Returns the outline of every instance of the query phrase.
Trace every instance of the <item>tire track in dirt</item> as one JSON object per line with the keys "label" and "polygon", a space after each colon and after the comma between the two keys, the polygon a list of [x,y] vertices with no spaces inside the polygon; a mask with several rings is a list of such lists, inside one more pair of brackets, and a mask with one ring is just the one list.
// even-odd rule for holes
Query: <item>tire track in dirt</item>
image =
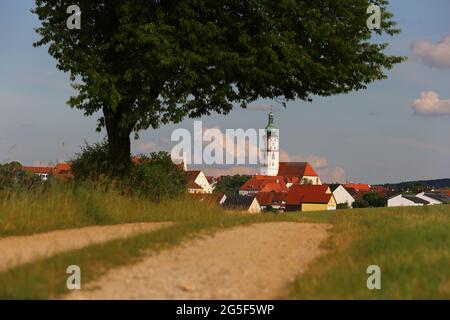
{"label": "tire track in dirt", "polygon": [[179,246],[167,249],[158,253],[151,253],[135,264],[112,269],[97,280],[82,286],[80,291],[73,292],[62,298],[71,299],[275,299],[286,298],[289,292],[289,288],[296,276],[303,272],[312,261],[321,254],[320,243],[327,238],[330,225],[292,222],[279,222],[243,226],[219,232],[212,236],[191,240]]}
{"label": "tire track in dirt", "polygon": [[41,258],[49,257],[55,254],[70,250],[79,249],[90,245],[121,238],[125,238],[142,233],[153,231],[159,228],[171,225],[173,223],[160,222],[154,223],[137,223],[103,226],[93,226],[76,229],[61,230],[25,236],[13,236],[4,238],[0,238],[0,272],[32,261]]}

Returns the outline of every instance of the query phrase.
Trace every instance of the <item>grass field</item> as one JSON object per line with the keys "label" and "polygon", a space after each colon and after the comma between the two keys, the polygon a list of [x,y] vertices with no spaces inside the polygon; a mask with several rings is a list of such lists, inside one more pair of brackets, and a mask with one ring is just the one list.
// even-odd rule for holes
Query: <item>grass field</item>
{"label": "grass field", "polygon": [[[334,226],[332,236],[325,245],[329,253],[315,261],[308,271],[295,281],[291,298],[296,299],[450,299],[450,205],[415,208],[382,208],[378,209],[338,211],[331,220]],[[365,272],[370,265],[378,265],[381,269],[381,290],[368,290],[366,284],[369,275]]]}
{"label": "grass field", "polygon": [[[172,221],[177,223],[170,227],[125,239],[115,240],[81,249],[62,253],[5,271],[0,274],[0,299],[43,299],[54,298],[66,291],[65,282],[67,278],[66,267],[73,264],[79,265],[83,271],[83,282],[96,279],[110,268],[131,263],[143,256],[145,250],[160,250],[180,243],[190,238],[212,233],[218,230],[244,224],[279,221],[314,222],[326,222],[334,225],[331,237],[324,246],[328,251],[311,265],[308,271],[294,282],[290,299],[391,299],[450,298],[450,206],[440,206],[420,208],[391,208],[340,210],[336,212],[252,215],[226,213],[218,207],[185,199],[160,204],[156,204],[137,198],[127,197],[112,191],[101,192],[90,187],[83,187],[74,192],[72,188],[60,188],[45,194],[31,193],[3,197],[0,203],[0,236],[26,234],[91,225],[151,221]],[[369,265],[379,265],[382,272],[382,290],[369,291],[366,286],[367,275],[366,270]]]}

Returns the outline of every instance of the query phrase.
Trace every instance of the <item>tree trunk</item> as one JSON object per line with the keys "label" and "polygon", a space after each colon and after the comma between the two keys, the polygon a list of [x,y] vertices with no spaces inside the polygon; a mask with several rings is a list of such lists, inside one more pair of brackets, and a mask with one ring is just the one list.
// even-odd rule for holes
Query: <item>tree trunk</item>
{"label": "tree trunk", "polygon": [[126,174],[131,165],[131,144],[130,140],[131,128],[129,127],[120,126],[121,114],[117,112],[112,113],[104,109],[105,123],[108,139],[110,156],[113,167],[113,174],[117,176],[121,176]]}

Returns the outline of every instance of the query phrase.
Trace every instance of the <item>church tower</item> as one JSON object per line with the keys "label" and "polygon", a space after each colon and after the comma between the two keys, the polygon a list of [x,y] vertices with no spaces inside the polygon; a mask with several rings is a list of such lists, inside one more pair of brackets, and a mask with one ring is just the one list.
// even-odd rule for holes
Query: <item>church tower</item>
{"label": "church tower", "polygon": [[275,127],[274,120],[274,113],[270,111],[269,116],[269,120],[268,124],[266,128],[265,146],[263,152],[263,165],[261,169],[261,174],[268,176],[277,176],[279,168],[279,129]]}

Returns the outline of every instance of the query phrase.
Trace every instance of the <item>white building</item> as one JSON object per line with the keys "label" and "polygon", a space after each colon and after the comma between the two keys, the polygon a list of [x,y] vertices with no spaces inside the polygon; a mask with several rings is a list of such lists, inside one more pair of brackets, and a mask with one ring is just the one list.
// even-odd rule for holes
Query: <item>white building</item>
{"label": "white building", "polygon": [[211,194],[213,191],[213,187],[211,186],[203,172],[200,170],[193,170],[191,171],[187,171],[188,177],[188,193],[193,194],[206,194],[204,193]]}
{"label": "white building", "polygon": [[274,120],[274,115],[271,111],[269,114],[269,121],[267,127],[266,126],[265,147],[262,151],[263,157],[263,165],[261,168],[261,174],[265,176],[277,176],[279,167],[279,129],[275,127]]}
{"label": "white building", "polygon": [[442,199],[442,195],[441,195],[434,193],[426,192],[422,192],[418,194],[417,193],[416,197],[420,198],[429,202],[429,205],[439,205],[444,203],[444,201]]}
{"label": "white building", "polygon": [[414,195],[405,195],[399,194],[399,195],[392,197],[388,199],[388,207],[392,207],[411,206],[422,206],[427,205],[430,203],[428,201],[420,198]]}
{"label": "white building", "polygon": [[355,201],[355,199],[354,198],[343,185],[338,184],[334,184],[329,186],[335,198],[337,205],[341,204],[345,204],[347,203],[350,209]]}

